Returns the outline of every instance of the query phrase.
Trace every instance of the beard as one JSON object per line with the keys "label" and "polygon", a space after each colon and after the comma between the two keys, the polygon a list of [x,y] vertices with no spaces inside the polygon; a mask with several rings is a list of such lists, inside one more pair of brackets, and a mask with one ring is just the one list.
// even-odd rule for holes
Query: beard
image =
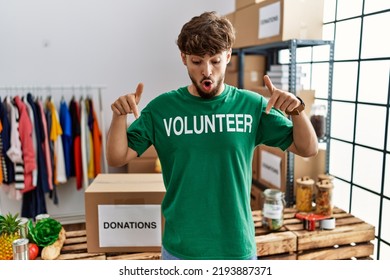
{"label": "beard", "polygon": [[[190,78],[197,92],[200,97],[206,99],[210,99],[216,96],[219,92],[219,90],[223,82],[223,77],[216,81],[213,81],[213,85],[215,85],[214,89],[212,91],[208,92],[203,91],[203,90],[191,75],[189,75]],[[200,81],[201,84],[204,80],[212,80],[209,78],[205,78]]]}

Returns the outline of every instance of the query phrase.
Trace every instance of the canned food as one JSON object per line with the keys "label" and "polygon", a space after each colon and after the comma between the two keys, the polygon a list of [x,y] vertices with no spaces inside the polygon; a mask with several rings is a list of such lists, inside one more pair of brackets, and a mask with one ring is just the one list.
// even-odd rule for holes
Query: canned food
{"label": "canned food", "polygon": [[46,214],[40,214],[35,217],[35,221],[37,222],[43,219],[51,217],[49,216],[51,215],[44,213]]}
{"label": "canned food", "polygon": [[24,217],[22,217],[18,219],[20,228],[19,230],[19,234],[21,238],[28,238],[28,226],[27,226],[29,219]]}
{"label": "canned food", "polygon": [[29,244],[29,240],[26,238],[20,238],[22,239],[17,239],[13,241],[12,245],[13,251],[13,259],[16,260],[29,260],[29,247],[28,249]]}

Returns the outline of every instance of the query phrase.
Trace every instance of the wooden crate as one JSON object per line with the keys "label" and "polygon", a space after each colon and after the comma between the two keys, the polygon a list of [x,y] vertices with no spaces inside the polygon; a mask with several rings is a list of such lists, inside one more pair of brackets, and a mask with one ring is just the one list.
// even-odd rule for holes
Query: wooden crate
{"label": "wooden crate", "polygon": [[[374,252],[374,246],[372,242],[375,238],[375,227],[352,215],[338,208],[334,209],[333,215],[336,219],[336,228],[332,230],[325,230],[317,229],[314,231],[309,231],[304,229],[302,221],[295,219],[296,209],[292,208],[287,208],[284,212],[284,226],[278,231],[272,232],[262,227],[262,217],[261,210],[252,211],[255,229],[255,239],[256,241],[258,260],[331,260],[354,259],[370,259]],[[59,256],[58,260],[158,260],[161,256],[161,252],[117,253],[87,253],[87,239],[85,230],[66,231],[66,240]]]}
{"label": "wooden crate", "polygon": [[322,230],[318,228],[314,231],[305,230],[302,221],[295,218],[296,209],[287,208],[284,214],[284,225],[278,232],[271,232],[263,228],[261,222],[261,211],[253,211],[253,215],[255,223],[258,259],[286,259],[309,260],[333,260],[356,259],[370,259],[374,252],[374,246],[371,242],[375,239],[375,227],[352,215],[338,208],[334,209],[333,215],[336,219],[336,228],[332,230]]}
{"label": "wooden crate", "polygon": [[[297,259],[296,253],[297,249],[297,239],[296,235],[292,232],[287,230],[286,226],[284,226],[278,231],[272,232],[262,227],[262,221],[261,223],[262,215],[260,210],[252,212],[255,226],[255,238],[256,242],[258,259],[281,259],[286,260],[293,259]],[[294,217],[295,212],[289,209],[286,209],[284,215],[284,224],[288,224],[290,219]]]}
{"label": "wooden crate", "polygon": [[56,260],[153,260],[160,259],[161,253],[157,252],[125,253],[88,253],[87,248],[87,241],[86,230],[79,230],[75,231],[66,231],[66,239],[60,255]]}
{"label": "wooden crate", "polygon": [[301,221],[296,220],[296,222],[285,226],[297,235],[297,248],[298,260],[330,260],[353,259],[370,259],[374,252],[374,246],[372,242],[375,238],[375,227],[352,215],[339,208],[334,208],[333,215],[336,219],[336,227],[332,230],[323,230],[319,229],[314,231],[310,231],[304,230]]}

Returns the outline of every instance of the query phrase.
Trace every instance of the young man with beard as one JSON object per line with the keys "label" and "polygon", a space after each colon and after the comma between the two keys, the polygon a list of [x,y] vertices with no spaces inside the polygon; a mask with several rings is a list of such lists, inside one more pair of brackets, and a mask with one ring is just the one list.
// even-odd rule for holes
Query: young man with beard
{"label": "young man with beard", "polygon": [[[140,114],[137,107],[141,97],[143,85],[139,84],[135,92],[119,97],[111,106],[113,114],[107,142],[107,160],[111,166],[122,166],[141,154],[151,145],[155,147],[161,164],[166,193],[161,206],[165,221],[162,245],[162,259],[257,259],[254,228],[250,204],[250,198],[253,152],[257,145],[263,144],[290,151],[305,158],[317,154],[317,138],[308,118],[302,110],[302,101],[293,94],[275,88],[268,76],[264,76],[264,81],[271,94],[269,101],[257,93],[233,87],[224,83],[226,67],[230,60],[235,37],[234,29],[229,21],[213,12],[206,12],[194,18],[184,25],[177,39],[182,61],[186,67],[192,83],[158,96],[147,105]],[[127,129],[126,118],[132,112],[136,119]],[[291,121],[284,115],[282,111],[292,115]]]}

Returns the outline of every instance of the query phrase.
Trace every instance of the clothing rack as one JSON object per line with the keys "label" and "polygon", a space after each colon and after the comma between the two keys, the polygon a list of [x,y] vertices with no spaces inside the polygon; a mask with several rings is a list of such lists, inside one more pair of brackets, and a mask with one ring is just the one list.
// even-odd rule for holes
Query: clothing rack
{"label": "clothing rack", "polygon": [[[107,87],[103,85],[10,85],[6,86],[0,86],[0,92],[6,92],[6,94],[21,94],[21,92],[30,92],[35,95],[43,94],[49,96],[55,93],[63,95],[62,96],[71,94],[72,96],[79,95],[81,91],[88,96],[92,96],[97,94],[99,106],[99,110],[101,131],[104,133],[105,132],[104,123],[104,114],[102,98],[102,93]],[[106,140],[103,134],[102,136],[103,160],[103,173],[108,173],[108,166],[106,156]]]}

